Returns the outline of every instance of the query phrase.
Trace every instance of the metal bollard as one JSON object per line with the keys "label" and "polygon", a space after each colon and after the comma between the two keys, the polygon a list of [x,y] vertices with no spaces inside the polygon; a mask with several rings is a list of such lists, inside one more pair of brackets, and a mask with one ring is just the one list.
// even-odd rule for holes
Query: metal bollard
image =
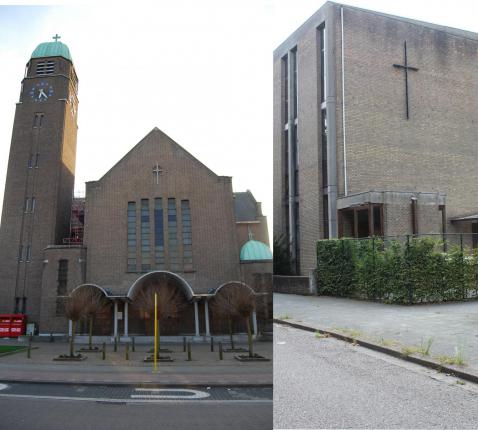
{"label": "metal bollard", "polygon": [[30,359],[31,357],[31,350],[32,336],[30,335],[28,344],[27,353],[27,358]]}
{"label": "metal bollard", "polygon": [[102,347],[102,360],[105,360],[106,354],[106,344],[107,343],[103,342]]}
{"label": "metal bollard", "polygon": [[135,337],[132,337],[132,352],[135,352]]}
{"label": "metal bollard", "polygon": [[116,336],[114,339],[114,352],[117,352],[118,341]]}
{"label": "metal bollard", "polygon": [[188,342],[187,347],[188,358],[187,361],[191,361],[192,360],[191,347],[191,342]]}
{"label": "metal bollard", "polygon": [[222,360],[223,360],[223,351],[222,342],[219,342],[219,359]]}
{"label": "metal bollard", "polygon": [[125,346],[125,360],[129,360],[129,343],[126,343]]}
{"label": "metal bollard", "polygon": [[210,348],[211,352],[214,352],[214,340],[212,336],[211,335],[210,344]]}
{"label": "metal bollard", "polygon": [[183,337],[183,352],[186,352],[186,337]]}

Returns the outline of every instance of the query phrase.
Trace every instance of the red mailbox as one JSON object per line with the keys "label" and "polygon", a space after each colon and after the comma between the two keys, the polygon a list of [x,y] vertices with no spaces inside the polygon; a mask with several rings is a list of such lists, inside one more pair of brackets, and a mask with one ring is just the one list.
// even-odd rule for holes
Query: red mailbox
{"label": "red mailbox", "polygon": [[0,337],[17,337],[25,334],[26,330],[26,326],[27,316],[23,314],[2,314],[0,317]]}

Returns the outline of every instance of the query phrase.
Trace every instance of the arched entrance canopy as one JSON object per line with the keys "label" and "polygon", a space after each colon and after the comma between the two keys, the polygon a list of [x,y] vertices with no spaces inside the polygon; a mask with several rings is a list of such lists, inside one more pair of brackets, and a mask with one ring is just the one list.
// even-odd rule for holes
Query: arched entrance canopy
{"label": "arched entrance canopy", "polygon": [[111,297],[111,294],[106,290],[98,285],[89,283],[85,283],[87,284],[82,284],[77,286],[70,292],[69,296],[70,296],[76,291],[81,288],[88,287],[93,287],[98,289],[107,297]]}
{"label": "arched entrance canopy", "polygon": [[128,299],[133,300],[136,296],[141,288],[147,281],[156,279],[164,276],[171,279],[175,280],[177,285],[182,291],[188,300],[192,300],[195,295],[190,285],[183,278],[176,274],[172,272],[166,271],[153,271],[145,274],[138,278],[132,285],[128,291],[127,296]]}
{"label": "arched entrance canopy", "polygon": [[225,283],[224,283],[215,289],[213,293],[210,295],[214,296],[224,287],[231,285],[238,285],[242,287],[248,288],[251,292],[252,294],[257,295],[257,293],[248,285],[243,282],[239,281],[229,281]]}

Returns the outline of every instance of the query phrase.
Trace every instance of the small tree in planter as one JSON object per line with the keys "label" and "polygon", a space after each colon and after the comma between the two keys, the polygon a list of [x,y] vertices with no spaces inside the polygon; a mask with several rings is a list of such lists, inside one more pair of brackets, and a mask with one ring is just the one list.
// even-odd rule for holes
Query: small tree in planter
{"label": "small tree in planter", "polygon": [[242,348],[235,348],[234,339],[234,323],[236,319],[240,317],[237,313],[233,304],[234,296],[233,298],[234,292],[232,287],[236,285],[240,286],[240,284],[231,284],[221,288],[215,296],[210,305],[214,314],[223,318],[227,318],[230,341],[231,348],[226,350],[226,352],[233,352],[246,351]]}
{"label": "small tree in planter", "polygon": [[229,291],[223,294],[218,293],[216,300],[216,306],[220,306],[230,314],[243,318],[246,324],[249,350],[249,355],[238,355],[235,358],[241,361],[263,361],[268,359],[254,353],[253,344],[251,325],[251,320],[252,314],[256,307],[256,298],[254,292],[250,289],[243,285],[238,283],[234,283],[222,288],[227,288]]}
{"label": "small tree in planter", "polygon": [[67,319],[72,321],[72,331],[70,341],[70,348],[69,355],[61,355],[55,358],[56,361],[75,361],[82,360],[86,358],[80,354],[75,355],[74,351],[76,328],[78,321],[83,317],[87,301],[88,293],[85,289],[81,288],[79,290],[75,290],[65,301],[65,315]]}
{"label": "small tree in planter", "polygon": [[93,324],[95,316],[103,309],[109,304],[109,303],[103,292],[96,288],[92,287],[86,288],[85,286],[85,292],[84,309],[83,314],[85,318],[88,322],[89,328],[89,337],[88,348],[83,348],[80,350],[85,352],[92,351],[100,351],[97,347],[92,347]]}

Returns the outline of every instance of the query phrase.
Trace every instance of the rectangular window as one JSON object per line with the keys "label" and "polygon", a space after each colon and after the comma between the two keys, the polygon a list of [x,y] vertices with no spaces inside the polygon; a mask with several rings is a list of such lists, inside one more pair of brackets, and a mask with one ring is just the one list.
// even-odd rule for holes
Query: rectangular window
{"label": "rectangular window", "polygon": [[177,219],[176,200],[173,198],[168,198],[168,244],[170,264],[170,269],[173,271],[180,271],[179,247],[178,243],[177,226]]}
{"label": "rectangular window", "polygon": [[149,203],[149,199],[142,199],[141,202],[141,271],[146,272],[151,270],[150,245],[150,224]]}
{"label": "rectangular window", "polygon": [[28,168],[32,168],[33,166],[33,154],[30,154],[28,161]]}
{"label": "rectangular window", "polygon": [[325,28],[325,24],[322,24],[318,29],[318,33],[320,52],[319,58],[320,64],[319,63],[320,77],[320,98],[321,102],[325,102],[326,98],[326,57],[325,55],[326,51]]}
{"label": "rectangular window", "polygon": [[28,245],[26,249],[26,262],[30,262],[31,260],[31,245]]}
{"label": "rectangular window", "polygon": [[37,168],[39,167],[39,158],[40,154],[38,153],[36,153],[35,158],[35,160],[34,167]]}
{"label": "rectangular window", "polygon": [[21,263],[23,260],[23,252],[24,248],[23,245],[20,245],[19,250],[18,258]]}
{"label": "rectangular window", "polygon": [[45,61],[41,61],[37,63],[36,68],[36,75],[39,76],[43,76],[47,75],[54,74],[55,70],[55,62],[51,60],[47,60]]}
{"label": "rectangular window", "polygon": [[62,296],[62,295],[66,295],[67,291],[68,269],[68,260],[62,259],[63,260],[59,260],[58,267],[58,276],[57,295]]}
{"label": "rectangular window", "polygon": [[282,74],[283,80],[282,78],[283,85],[282,92],[283,96],[282,101],[283,99],[283,116],[284,118],[283,123],[286,124],[288,123],[289,109],[288,103],[289,95],[288,87],[289,85],[289,78],[288,73],[289,75],[288,64],[288,57],[287,55],[282,58]]}
{"label": "rectangular window", "polygon": [[24,207],[24,212],[26,213],[30,212],[30,198],[26,198],[25,200]]}
{"label": "rectangular window", "polygon": [[156,198],[155,201],[154,215],[155,243],[155,265],[156,269],[162,270],[165,268],[164,241],[164,220],[162,202],[162,198]]}
{"label": "rectangular window", "polygon": [[35,197],[32,197],[31,200],[31,213],[34,213],[35,211],[36,205],[36,201]]}
{"label": "rectangular window", "polygon": [[291,57],[292,79],[292,95],[291,93],[292,99],[292,114],[294,119],[298,118],[297,117],[298,101],[298,93],[297,91],[298,85],[297,77],[298,79],[297,70],[297,48],[294,48],[291,52]]}
{"label": "rectangular window", "polygon": [[136,272],[137,270],[136,250],[137,246],[136,229],[136,202],[128,202],[127,217],[127,247],[128,251],[127,256],[127,272]]}
{"label": "rectangular window", "polygon": [[327,151],[327,129],[326,108],[321,109],[321,147],[322,169],[322,187],[325,188],[328,186],[328,174]]}
{"label": "rectangular window", "polygon": [[35,113],[33,125],[34,128],[40,128],[42,125],[43,121],[44,113]]}
{"label": "rectangular window", "polygon": [[189,200],[182,200],[181,203],[182,232],[183,246],[183,255],[184,271],[193,271],[192,250],[192,237],[191,216]]}

